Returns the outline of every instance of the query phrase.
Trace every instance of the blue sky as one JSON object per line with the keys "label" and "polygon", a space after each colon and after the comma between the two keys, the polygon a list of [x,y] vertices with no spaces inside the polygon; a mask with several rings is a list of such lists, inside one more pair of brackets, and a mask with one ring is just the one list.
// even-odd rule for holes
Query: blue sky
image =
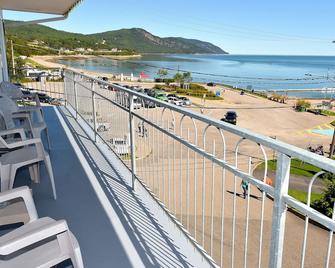
{"label": "blue sky", "polygon": [[[84,0],[70,15],[66,21],[48,23],[47,25],[54,28],[72,32],[89,33],[101,32],[123,28],[141,27],[156,35],[163,37],[170,36],[178,36],[203,40],[211,42],[232,54],[259,54],[282,55],[335,55],[335,45],[330,42],[335,39],[334,15],[335,1],[293,0],[268,1],[262,0],[249,1],[236,0],[232,1],[220,0],[193,1],[171,0],[167,1],[131,0],[114,1],[106,0]],[[42,15],[18,13],[5,11],[6,19],[26,20],[44,17]]]}

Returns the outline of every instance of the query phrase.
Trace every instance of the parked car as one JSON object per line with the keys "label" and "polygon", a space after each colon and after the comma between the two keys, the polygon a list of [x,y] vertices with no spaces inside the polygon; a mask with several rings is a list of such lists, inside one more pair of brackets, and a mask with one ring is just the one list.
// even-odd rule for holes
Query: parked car
{"label": "parked car", "polygon": [[151,89],[145,88],[144,91],[145,94],[147,94],[153,90]]}
{"label": "parked car", "polygon": [[145,93],[144,90],[145,89],[140,88],[136,88],[135,91],[139,93]]}
{"label": "parked car", "polygon": [[168,98],[164,92],[160,91],[155,91],[154,96],[156,99],[163,101],[168,102]]}
{"label": "parked car", "polygon": [[21,91],[23,94],[23,99],[26,99],[24,100],[30,101],[34,100],[34,94],[30,91],[32,90],[26,89],[21,89]]}
{"label": "parked car", "polygon": [[207,82],[207,86],[210,86],[213,87],[217,85],[213,82],[209,82],[208,84]]}
{"label": "parked car", "polygon": [[148,96],[155,97],[155,90],[150,89],[146,91],[146,93]]}
{"label": "parked car", "polygon": [[155,108],[156,107],[156,103],[150,100],[144,100],[144,103],[141,105],[144,106],[146,108]]}
{"label": "parked car", "polygon": [[98,79],[102,80],[107,82],[108,81],[108,77],[100,77],[99,75]]}
{"label": "parked car", "polygon": [[[110,123],[106,122],[104,122],[103,123],[102,118],[97,118],[96,125],[96,131],[99,132],[104,132],[109,130],[111,126]],[[94,122],[93,118],[86,118],[87,122],[93,126]]]}
{"label": "parked car", "polygon": [[190,99],[186,97],[179,97],[179,100],[183,102],[183,105],[190,106],[192,103]]}
{"label": "parked car", "polygon": [[44,93],[42,93],[38,92],[37,94],[39,99],[41,103],[50,103],[52,99],[51,97]]}
{"label": "parked car", "polygon": [[228,111],[225,116],[225,117],[220,120],[223,121],[236,125],[237,121],[237,113],[234,111]]}
{"label": "parked car", "polygon": [[53,98],[50,100],[50,104],[54,105],[59,106],[64,104],[64,100],[59,98]]}
{"label": "parked car", "polygon": [[142,106],[142,100],[136,96],[134,96],[133,107],[135,109],[140,109]]}
{"label": "parked car", "polygon": [[178,96],[175,94],[169,94],[167,95],[168,99],[170,97],[178,98],[179,100],[179,96]]}
{"label": "parked car", "polygon": [[183,102],[177,98],[175,97],[168,97],[168,102],[178,106],[182,106],[183,104]]}

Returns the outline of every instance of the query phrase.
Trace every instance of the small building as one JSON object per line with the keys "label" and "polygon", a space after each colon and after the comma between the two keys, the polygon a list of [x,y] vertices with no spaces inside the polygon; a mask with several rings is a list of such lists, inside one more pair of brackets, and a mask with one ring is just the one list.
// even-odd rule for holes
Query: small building
{"label": "small building", "polygon": [[75,51],[78,52],[85,52],[85,48],[76,48]]}

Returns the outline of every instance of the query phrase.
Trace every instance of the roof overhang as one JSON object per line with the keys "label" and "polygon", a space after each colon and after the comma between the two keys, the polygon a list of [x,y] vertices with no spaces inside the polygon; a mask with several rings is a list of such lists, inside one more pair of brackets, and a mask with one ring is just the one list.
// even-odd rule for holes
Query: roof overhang
{"label": "roof overhang", "polygon": [[6,10],[17,11],[36,13],[42,13],[66,16],[76,5],[83,0],[25,0],[0,0],[0,9]]}

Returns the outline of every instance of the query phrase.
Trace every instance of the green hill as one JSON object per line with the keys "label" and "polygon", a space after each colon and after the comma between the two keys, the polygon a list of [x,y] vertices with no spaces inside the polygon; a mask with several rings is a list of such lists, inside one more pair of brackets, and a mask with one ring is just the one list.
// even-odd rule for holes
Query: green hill
{"label": "green hill", "polygon": [[[220,48],[210,43],[198,40],[175,37],[161,38],[139,28],[125,29],[87,35],[62,31],[57,30],[43,25],[25,25],[14,28],[7,27],[6,32],[8,39],[12,39],[16,45],[15,50],[21,50],[23,55],[28,54],[28,49],[30,54],[47,54],[52,52],[52,49],[58,49],[62,48],[71,49],[80,48],[107,49],[116,48],[145,53],[202,53],[223,54],[227,53]],[[32,50],[26,45],[36,40],[39,41],[39,46],[46,46],[45,51]],[[7,20],[6,25],[12,22]]]}
{"label": "green hill", "polygon": [[88,37],[99,40],[106,40],[106,44],[111,44],[116,47],[123,47],[131,49],[139,52],[164,53],[203,53],[222,54],[227,53],[220,48],[210,43],[198,40],[192,39],[188,39],[177,37],[160,38],[160,37],[153,35],[145,30],[140,28],[132,28],[130,29],[124,29],[113,31],[88,35]]}

